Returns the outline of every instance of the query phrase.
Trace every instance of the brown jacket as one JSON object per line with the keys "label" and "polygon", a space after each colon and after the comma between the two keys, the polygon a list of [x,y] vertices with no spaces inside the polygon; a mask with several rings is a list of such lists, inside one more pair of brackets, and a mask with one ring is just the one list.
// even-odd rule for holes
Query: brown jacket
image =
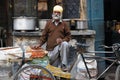
{"label": "brown jacket", "polygon": [[52,23],[52,20],[49,20],[46,25],[44,30],[43,31],[42,36],[40,38],[40,45],[43,45],[46,41],[47,43],[46,49],[49,51],[53,50],[55,46],[59,45],[56,43],[56,39],[58,38],[62,38],[64,40],[62,41],[67,41],[68,42],[71,38],[70,27],[68,27],[64,21],[60,22],[56,27],[53,21]]}

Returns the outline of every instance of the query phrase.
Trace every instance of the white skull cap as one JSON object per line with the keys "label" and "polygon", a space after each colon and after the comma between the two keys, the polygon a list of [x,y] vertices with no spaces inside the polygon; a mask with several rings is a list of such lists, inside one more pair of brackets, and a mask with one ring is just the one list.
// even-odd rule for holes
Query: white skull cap
{"label": "white skull cap", "polygon": [[55,7],[54,5],[53,11],[57,11],[61,13],[63,12],[63,10],[62,6],[58,5],[56,5]]}

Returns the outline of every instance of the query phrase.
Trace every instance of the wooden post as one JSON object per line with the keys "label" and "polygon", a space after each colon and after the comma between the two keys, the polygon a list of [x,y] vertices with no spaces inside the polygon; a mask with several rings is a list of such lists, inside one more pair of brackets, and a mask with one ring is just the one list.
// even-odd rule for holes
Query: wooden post
{"label": "wooden post", "polygon": [[80,19],[82,20],[86,20],[87,16],[86,13],[87,15],[87,9],[86,4],[87,6],[86,1],[87,0],[80,0]]}

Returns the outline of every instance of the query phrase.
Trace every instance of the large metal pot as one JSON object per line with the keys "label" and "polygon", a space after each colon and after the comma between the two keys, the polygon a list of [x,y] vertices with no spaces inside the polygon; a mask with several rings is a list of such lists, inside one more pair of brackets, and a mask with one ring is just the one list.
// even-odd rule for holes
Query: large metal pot
{"label": "large metal pot", "polygon": [[13,17],[14,21],[13,22],[13,29],[16,30],[35,30],[36,18],[37,17]]}
{"label": "large metal pot", "polygon": [[76,20],[77,26],[76,24],[76,29],[88,29],[88,24],[87,20]]}
{"label": "large metal pot", "polygon": [[46,24],[49,19],[39,19],[39,28],[42,30],[45,28]]}

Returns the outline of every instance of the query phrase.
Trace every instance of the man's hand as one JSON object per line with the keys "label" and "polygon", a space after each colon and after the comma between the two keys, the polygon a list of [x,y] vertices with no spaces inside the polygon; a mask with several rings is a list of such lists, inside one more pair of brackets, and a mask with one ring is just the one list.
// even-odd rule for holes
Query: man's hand
{"label": "man's hand", "polygon": [[59,44],[64,41],[60,38],[57,38],[56,40],[57,44]]}
{"label": "man's hand", "polygon": [[39,49],[40,47],[40,45],[34,45],[30,46],[32,49]]}

